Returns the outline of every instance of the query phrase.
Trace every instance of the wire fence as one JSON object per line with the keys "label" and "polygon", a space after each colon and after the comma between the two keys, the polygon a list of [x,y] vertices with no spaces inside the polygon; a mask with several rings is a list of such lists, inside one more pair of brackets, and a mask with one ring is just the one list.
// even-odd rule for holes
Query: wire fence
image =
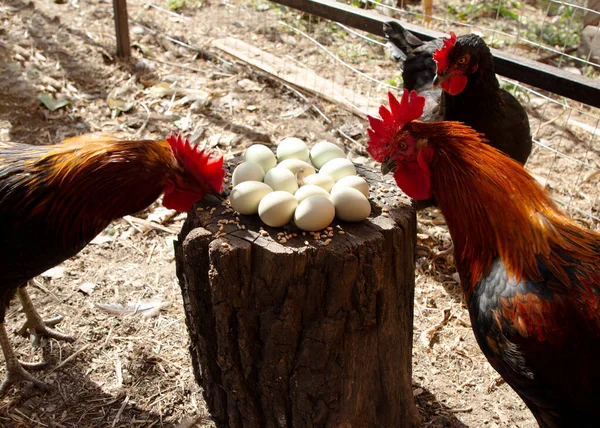
{"label": "wire fence", "polygon": [[[386,102],[387,91],[402,89],[401,73],[387,52],[385,39],[330,21],[262,0],[250,2],[228,2],[230,8],[260,10],[261,14],[242,14],[245,28],[268,28],[249,42],[284,60],[272,73],[289,81],[300,82],[322,96],[340,103],[358,114],[375,113],[380,104]],[[600,113],[596,108],[525,85],[517,81],[501,78],[502,86],[513,93],[527,109],[535,142],[534,151],[526,166],[570,214],[589,227],[600,228],[600,192],[598,183],[600,176]],[[454,31],[458,34],[477,31],[490,46],[531,59],[540,60],[568,71],[598,79],[597,59],[591,53],[581,54],[581,36],[585,14],[600,15],[596,11],[582,5],[557,1],[543,1],[534,5],[503,0],[488,2],[476,0],[467,2],[446,2],[433,5],[429,26],[442,32]],[[405,21],[421,25],[425,18],[420,5],[407,5],[401,0],[399,7],[371,0],[361,0],[357,5]],[[279,34],[279,43],[271,43],[275,33]],[[252,63],[260,68],[260,57]],[[598,24],[593,29],[599,40]]]}
{"label": "wire fence", "polygon": [[[387,101],[386,92],[402,90],[401,72],[388,53],[385,39],[338,22],[313,15],[266,0],[218,0],[218,11],[208,18],[205,43],[229,53],[263,72],[276,76],[304,93],[316,94],[361,116],[377,113],[378,106]],[[422,5],[399,0],[391,4],[387,1],[352,0],[355,7],[382,15],[382,20],[395,19],[414,24],[424,25],[447,34],[451,30],[459,34],[478,32],[491,47],[531,60],[536,60],[591,79],[600,79],[599,60],[588,47],[600,42],[600,32],[598,28],[600,0],[592,0],[580,4],[549,0],[538,0],[534,3],[503,0],[446,1],[432,4],[431,13],[424,16]],[[501,85],[519,99],[528,112],[535,146],[526,167],[551,193],[552,197],[572,216],[590,228],[600,229],[600,109],[510,79],[500,78]],[[338,127],[338,134],[351,141],[354,146],[366,143],[365,121],[359,121],[360,132],[353,133]],[[184,27],[198,24],[183,15],[162,9],[166,17]],[[327,113],[316,109],[315,120],[328,120]],[[157,8],[169,4],[165,1],[161,3],[144,2],[148,7]],[[143,12],[132,2],[134,16]],[[293,0],[295,4],[308,3],[312,0]]]}
{"label": "wire fence", "polygon": [[[589,47],[600,43],[600,2],[595,2],[593,10],[586,1],[574,3],[553,0],[536,2],[484,1],[453,2],[449,1],[434,5],[432,14],[427,16],[401,2],[399,8],[366,0],[378,10],[392,11],[393,15],[411,22],[423,21],[427,17],[435,28],[443,31],[476,32],[482,36],[490,46],[539,61],[547,62],[573,73],[580,73],[589,77],[598,78],[598,60]],[[526,107],[530,116],[536,149],[527,166],[553,194],[556,201],[571,211],[588,218],[597,228],[600,215],[598,179],[600,175],[599,111],[561,97],[546,94],[511,80],[500,78],[502,84],[513,92]]]}
{"label": "wire fence", "polygon": [[[435,13],[426,15],[411,7],[403,0],[399,0],[399,8],[371,0],[365,0],[376,9],[391,11],[394,15],[412,22],[420,22],[427,18],[431,20],[433,25],[445,31],[462,27],[471,32],[480,32],[491,46],[499,48],[519,54],[526,50],[533,50],[538,59],[554,59],[559,67],[571,60],[581,66],[598,66],[598,58],[592,58],[592,51],[576,55],[572,54],[579,44],[582,31],[589,24],[590,30],[586,36],[594,42],[600,39],[598,24],[600,20],[600,12],[587,6],[588,1],[576,2],[565,2],[554,0],[516,2],[507,0],[454,2],[446,1],[434,7]],[[596,6],[600,11],[600,4],[596,1]],[[591,74],[592,70],[585,70]]]}

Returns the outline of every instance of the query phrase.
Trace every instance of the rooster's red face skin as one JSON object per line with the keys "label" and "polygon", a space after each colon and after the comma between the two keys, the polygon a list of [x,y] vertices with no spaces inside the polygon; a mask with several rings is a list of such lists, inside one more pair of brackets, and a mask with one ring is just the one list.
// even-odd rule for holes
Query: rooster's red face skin
{"label": "rooster's red face skin", "polygon": [[384,163],[393,163],[395,167],[394,178],[398,185],[409,197],[419,200],[429,199],[432,195],[430,164],[434,156],[434,150],[428,143],[426,139],[419,139],[412,132],[411,123],[422,116],[426,99],[413,91],[404,90],[401,100],[397,100],[393,94],[388,94],[390,109],[382,105],[379,111],[381,118],[369,116],[370,126],[368,130],[370,139],[367,145],[367,151],[376,161]]}
{"label": "rooster's red face skin", "polygon": [[433,158],[434,150],[430,147],[424,147],[417,152],[416,160],[410,161],[396,161],[397,168],[394,174],[394,178],[398,186],[410,197],[416,200],[426,200],[432,197],[433,193],[431,183],[431,173],[429,165]]}

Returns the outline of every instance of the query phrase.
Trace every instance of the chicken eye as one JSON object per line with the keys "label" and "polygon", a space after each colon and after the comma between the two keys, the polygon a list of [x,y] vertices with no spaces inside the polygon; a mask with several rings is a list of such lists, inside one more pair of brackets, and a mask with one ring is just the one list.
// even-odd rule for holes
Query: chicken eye
{"label": "chicken eye", "polygon": [[405,142],[401,142],[398,147],[400,151],[406,151],[408,147],[407,143]]}
{"label": "chicken eye", "polygon": [[459,65],[463,65],[467,64],[470,59],[470,55],[468,54],[466,54],[459,58],[456,63]]}

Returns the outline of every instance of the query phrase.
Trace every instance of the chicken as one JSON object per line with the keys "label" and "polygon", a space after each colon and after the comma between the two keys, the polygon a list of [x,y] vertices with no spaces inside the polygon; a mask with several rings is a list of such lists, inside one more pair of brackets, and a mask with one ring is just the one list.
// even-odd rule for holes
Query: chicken
{"label": "chicken", "polygon": [[[393,48],[394,58],[400,58],[400,51],[407,57],[403,62],[403,71],[404,89],[413,90],[426,97],[427,101],[425,121],[433,121],[446,120],[463,122],[477,131],[485,134],[489,144],[497,148],[519,162],[524,164],[531,153],[532,141],[528,117],[524,108],[512,94],[501,88],[495,74],[493,58],[489,48],[481,37],[471,34],[458,37],[451,31],[450,38],[423,42],[395,21],[384,23],[384,32]],[[435,90],[440,87],[444,91]]]}
{"label": "chicken", "polygon": [[27,322],[22,331],[63,340],[75,340],[49,328],[35,311],[24,286],[28,281],[50,268],[75,255],[115,219],[144,209],[152,203],[164,192],[163,206],[180,211],[189,211],[194,203],[208,193],[221,192],[224,175],[223,158],[211,158],[209,153],[191,146],[186,139],[172,136],[162,141],[138,140],[124,140],[104,134],[91,134],[68,139],[57,145],[39,146],[0,142],[0,247],[3,253],[0,259],[0,342],[7,366],[7,373],[0,387],[2,393],[16,380],[28,380],[43,388],[43,383],[30,375],[16,358],[8,339],[4,323],[6,311],[16,291],[27,315]]}
{"label": "chicken", "polygon": [[[393,58],[398,62],[402,64],[402,71],[403,87],[409,91],[414,90],[423,96],[425,91],[432,89],[433,81],[436,74],[436,64],[433,58],[434,53],[444,46],[442,39],[436,39],[429,41],[423,41],[409,31],[405,29],[397,21],[391,21],[383,24],[383,30],[386,37],[389,41],[389,45]],[[435,90],[437,101],[441,94],[441,89]]]}
{"label": "chicken", "polygon": [[447,121],[434,123],[418,121],[423,111],[424,99],[405,90],[400,103],[389,93],[390,110],[382,106],[380,110],[381,119],[370,117],[368,152],[382,164],[382,174],[393,171],[396,183],[410,197],[421,200],[435,196],[447,223],[455,248],[455,259],[474,334],[481,349],[493,367],[524,401],[542,427],[597,426],[600,415],[600,274],[600,234],[580,226],[560,211],[536,181],[520,164],[486,143],[485,137],[462,123]]}

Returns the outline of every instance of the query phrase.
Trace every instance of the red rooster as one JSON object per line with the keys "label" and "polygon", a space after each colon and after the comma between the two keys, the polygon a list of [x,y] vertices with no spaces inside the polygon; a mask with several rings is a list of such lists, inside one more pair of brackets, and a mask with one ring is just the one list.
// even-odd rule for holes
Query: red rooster
{"label": "red rooster", "polygon": [[524,401],[542,427],[597,426],[600,416],[600,234],[581,227],[561,212],[538,184],[519,163],[487,144],[483,135],[458,122],[418,122],[423,112],[424,98],[405,90],[400,103],[389,93],[390,110],[380,107],[381,119],[370,117],[368,152],[382,164],[382,174],[392,170],[398,186],[410,197],[420,200],[435,196],[447,222],[454,243],[457,265],[475,336],[481,349],[491,364]]}
{"label": "red rooster", "polygon": [[17,291],[28,320],[23,331],[64,340],[75,340],[49,328],[36,312],[24,286],[32,278],[76,254],[115,219],[143,210],[153,202],[164,192],[163,206],[180,211],[189,211],[206,193],[221,192],[224,174],[222,157],[210,159],[210,154],[194,147],[180,136],[161,141],[137,140],[123,140],[107,135],[92,134],[72,138],[51,146],[34,146],[0,142],[0,246],[2,253],[0,260],[0,342],[7,366],[7,373],[0,387],[0,394],[17,380],[28,380],[41,387],[43,383],[29,374],[17,359],[8,338],[4,324],[6,309]]}

